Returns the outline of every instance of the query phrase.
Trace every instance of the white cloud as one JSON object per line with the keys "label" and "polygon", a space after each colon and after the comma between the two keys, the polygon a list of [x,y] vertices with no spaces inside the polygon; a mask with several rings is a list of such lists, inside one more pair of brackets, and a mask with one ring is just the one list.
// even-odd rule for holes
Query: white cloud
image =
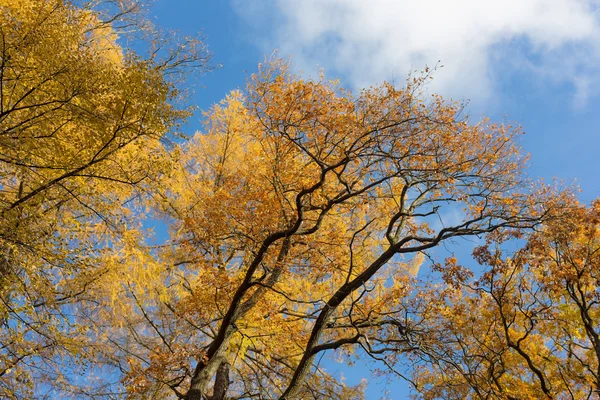
{"label": "white cloud", "polygon": [[305,71],[314,72],[316,64],[330,71],[330,75],[342,75],[352,86],[361,87],[386,79],[402,80],[408,71],[434,65],[440,60],[444,66],[435,76],[433,89],[458,98],[470,98],[477,102],[493,99],[498,76],[515,72],[528,74],[533,79],[571,85],[575,102],[582,103],[597,91],[600,78],[600,18],[597,9],[600,4],[598,0],[361,0],[266,0],[244,1],[239,0],[235,3],[240,14],[246,17],[250,25],[263,27],[263,50],[269,52],[278,47],[282,55],[292,54],[295,64]]}

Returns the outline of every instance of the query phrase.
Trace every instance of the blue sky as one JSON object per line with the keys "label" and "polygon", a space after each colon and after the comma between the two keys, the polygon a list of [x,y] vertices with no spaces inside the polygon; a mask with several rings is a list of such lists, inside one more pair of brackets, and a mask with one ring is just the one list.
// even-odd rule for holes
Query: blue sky
{"label": "blue sky", "polygon": [[[406,0],[295,0],[231,0],[227,1],[157,0],[150,13],[156,25],[188,35],[202,31],[216,63],[221,67],[201,78],[191,101],[204,110],[220,100],[231,90],[245,86],[246,76],[256,70],[256,65],[275,50],[283,57],[291,55],[295,68],[307,75],[324,68],[329,78],[340,78],[345,86],[356,89],[388,79],[401,83],[409,71],[435,65],[439,61],[444,66],[436,72],[430,89],[453,99],[469,100],[468,110],[475,121],[485,114],[493,120],[519,123],[526,133],[522,140],[523,149],[531,155],[529,173],[531,178],[575,182],[582,190],[580,197],[585,203],[600,196],[600,169],[597,155],[600,141],[600,0],[505,0],[501,2],[484,0],[431,0],[418,2]],[[404,384],[389,384],[391,399],[405,398]],[[190,133],[201,129],[201,113],[197,112],[185,129]],[[368,398],[380,398],[386,387],[375,383],[368,393]],[[372,380],[362,367],[344,371],[351,379],[362,375]]]}

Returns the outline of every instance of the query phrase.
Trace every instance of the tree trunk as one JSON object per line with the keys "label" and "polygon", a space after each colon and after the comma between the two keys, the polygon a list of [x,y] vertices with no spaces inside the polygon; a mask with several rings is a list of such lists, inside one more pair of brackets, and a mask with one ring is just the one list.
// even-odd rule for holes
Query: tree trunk
{"label": "tree trunk", "polygon": [[212,399],[210,400],[224,400],[227,391],[230,383],[229,378],[229,369],[230,367],[228,361],[223,361],[219,366],[216,375]]}

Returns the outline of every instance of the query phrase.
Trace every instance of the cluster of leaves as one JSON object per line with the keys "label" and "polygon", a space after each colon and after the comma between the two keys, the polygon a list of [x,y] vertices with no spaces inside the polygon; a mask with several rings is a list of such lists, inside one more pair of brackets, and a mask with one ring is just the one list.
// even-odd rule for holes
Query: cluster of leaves
{"label": "cluster of leaves", "polygon": [[585,399],[596,398],[600,392],[600,201],[595,201],[588,208],[572,202],[563,216],[552,219],[541,229],[529,236],[522,248],[507,256],[501,250],[506,238],[497,237],[475,251],[476,260],[488,269],[479,279],[453,280],[456,290],[448,295],[448,303],[452,305],[451,310],[440,312],[428,321],[427,331],[432,340],[420,347],[417,358],[424,362],[423,368],[416,371],[414,385],[427,398],[498,398],[515,399],[528,398]]}
{"label": "cluster of leaves", "polygon": [[[319,366],[318,357],[332,349],[347,357],[357,351],[392,371],[406,359],[413,363],[415,389],[428,398],[551,396],[568,392],[575,398],[598,387],[598,341],[594,271],[597,253],[583,254],[597,243],[598,205],[591,211],[573,205],[570,196],[556,196],[545,188],[535,189],[523,177],[524,158],[515,142],[520,129],[483,121],[471,124],[459,105],[423,93],[430,73],[410,78],[402,89],[385,83],[354,94],[324,78],[304,79],[291,73],[287,64],[277,59],[260,66],[243,91],[234,91],[205,114],[205,130],[191,139],[166,145],[166,140],[190,111],[177,105],[178,88],[171,77],[191,66],[205,66],[208,56],[199,41],[165,49],[166,41],[155,37],[145,58],[119,46],[118,36],[153,32],[138,14],[138,2],[77,3],[66,1],[6,0],[0,7],[0,272],[0,398],[44,397],[228,399],[255,398],[362,399],[364,384],[349,387]],[[422,284],[417,277],[419,269],[434,248],[453,238],[494,233],[496,237],[537,227],[569,207],[571,225],[547,222],[511,260],[485,247],[477,252],[478,260],[492,269],[475,282],[453,257],[438,268],[446,282]],[[168,226],[161,245],[149,246],[149,224]]]}
{"label": "cluster of leaves", "polygon": [[[67,1],[6,0],[0,4],[0,257],[0,377],[0,397],[30,398],[33,390],[48,382],[59,385],[69,380],[69,364],[95,358],[94,327],[84,320],[92,315],[99,289],[108,283],[102,279],[114,268],[99,261],[121,231],[130,211],[122,205],[136,195],[136,186],[160,167],[159,153],[165,148],[160,142],[190,111],[175,105],[176,89],[173,82],[165,80],[165,73],[182,64],[179,57],[173,54],[166,62],[124,51],[116,42],[120,23],[129,30],[136,24],[138,4],[129,2],[75,5]],[[101,6],[112,12],[110,19],[95,9]]]}

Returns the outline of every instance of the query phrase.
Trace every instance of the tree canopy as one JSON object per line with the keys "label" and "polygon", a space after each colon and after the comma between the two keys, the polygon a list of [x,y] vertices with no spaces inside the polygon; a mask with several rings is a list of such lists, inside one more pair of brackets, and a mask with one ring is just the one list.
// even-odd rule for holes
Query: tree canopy
{"label": "tree canopy", "polygon": [[[95,302],[96,288],[111,270],[99,260],[110,247],[108,242],[125,233],[127,213],[125,203],[136,196],[136,187],[160,168],[159,152],[165,147],[161,142],[191,111],[177,105],[177,84],[167,76],[189,66],[206,64],[209,55],[201,47],[189,52],[169,51],[138,15],[141,6],[134,2],[98,2],[76,4],[66,1],[7,0],[0,3],[0,320],[2,324],[0,331],[0,398],[31,398],[33,390],[47,384],[62,385],[70,373],[68,365],[78,366],[94,356],[94,335],[92,327],[78,314]],[[152,56],[143,57],[122,48],[117,42],[118,35],[153,34]]]}
{"label": "tree canopy", "polygon": [[588,207],[571,203],[567,213],[546,223],[540,230],[528,236],[526,242],[517,250],[507,254],[502,245],[505,238],[497,237],[475,251],[476,260],[486,267],[486,272],[476,279],[452,280],[457,290],[448,294],[452,312],[440,312],[426,324],[431,340],[418,350],[427,367],[415,373],[415,385],[425,398],[507,398],[589,399],[597,397],[600,392],[600,332],[599,327],[600,203],[596,200]]}
{"label": "tree canopy", "polygon": [[[0,365],[0,397],[16,399],[50,397],[224,399],[361,399],[365,385],[348,386],[320,366],[319,357],[334,351],[343,358],[362,357],[374,360],[382,371],[397,372],[400,365],[410,365],[415,392],[426,398],[501,398],[589,396],[599,387],[600,333],[597,328],[598,203],[586,208],[565,195],[526,179],[525,158],[517,144],[520,128],[488,121],[470,122],[461,105],[427,93],[430,70],[409,78],[402,88],[386,83],[353,93],[321,75],[313,80],[293,74],[287,61],[268,59],[240,90],[235,90],[205,113],[204,129],[192,138],[169,139],[191,111],[178,102],[180,86],[172,78],[190,66],[208,69],[209,54],[197,39],[170,46],[145,21],[136,2],[46,2],[15,0],[0,4]],[[489,243],[474,254],[489,270],[474,279],[455,257],[436,262],[435,248],[456,238],[486,236]],[[509,257],[503,255],[502,244],[511,237],[526,241],[526,246]],[[145,57],[123,46],[123,37],[144,41],[150,52]],[[434,276],[418,273],[425,264]],[[153,236],[151,225],[166,231]]]}

